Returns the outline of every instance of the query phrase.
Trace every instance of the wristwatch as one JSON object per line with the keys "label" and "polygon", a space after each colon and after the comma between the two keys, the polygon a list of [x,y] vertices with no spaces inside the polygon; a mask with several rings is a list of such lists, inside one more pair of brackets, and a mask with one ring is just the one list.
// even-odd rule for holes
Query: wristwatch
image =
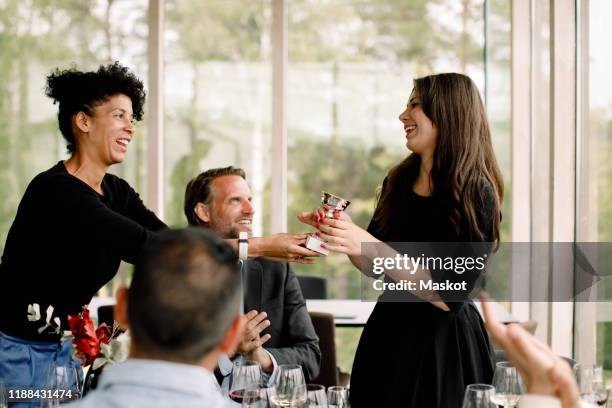
{"label": "wristwatch", "polygon": [[239,232],[238,245],[238,251],[239,259],[243,260],[247,260],[248,258],[248,232]]}

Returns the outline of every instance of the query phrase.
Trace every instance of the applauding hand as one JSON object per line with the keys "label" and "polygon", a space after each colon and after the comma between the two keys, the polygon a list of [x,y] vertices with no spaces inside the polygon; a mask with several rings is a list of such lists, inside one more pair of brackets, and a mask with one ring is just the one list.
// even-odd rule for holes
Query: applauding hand
{"label": "applauding hand", "polygon": [[238,345],[236,352],[243,355],[249,360],[258,361],[261,365],[262,369],[267,372],[271,372],[273,368],[273,364],[271,358],[263,349],[263,345],[271,338],[270,333],[260,337],[261,332],[270,325],[270,321],[266,320],[267,314],[264,312],[259,313],[255,310],[252,310],[245,315],[246,321],[242,336]]}
{"label": "applauding hand", "polygon": [[563,408],[576,408],[580,407],[577,385],[569,365],[559,357],[555,355],[549,347],[531,335],[517,324],[504,325],[498,321],[491,310],[484,292],[481,296],[481,303],[486,327],[492,337],[505,351],[509,360],[515,365],[526,385],[529,393],[554,396],[560,399]]}

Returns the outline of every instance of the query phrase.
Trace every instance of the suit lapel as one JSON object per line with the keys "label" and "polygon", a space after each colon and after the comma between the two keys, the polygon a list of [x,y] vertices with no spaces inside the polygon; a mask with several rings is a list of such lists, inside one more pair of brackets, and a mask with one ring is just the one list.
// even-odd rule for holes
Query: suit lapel
{"label": "suit lapel", "polygon": [[244,305],[245,309],[244,312],[246,313],[254,309],[261,312],[262,303],[261,301],[262,295],[263,273],[261,264],[256,260],[245,261],[245,272],[243,276],[244,288]]}

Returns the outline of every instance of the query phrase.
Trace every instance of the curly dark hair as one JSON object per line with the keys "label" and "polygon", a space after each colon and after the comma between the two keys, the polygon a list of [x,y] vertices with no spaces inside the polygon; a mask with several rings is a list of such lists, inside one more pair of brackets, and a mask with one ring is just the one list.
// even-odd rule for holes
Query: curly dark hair
{"label": "curly dark hair", "polygon": [[71,122],[73,115],[81,111],[91,116],[95,107],[107,101],[110,97],[120,94],[126,95],[132,100],[133,117],[136,122],[142,120],[146,94],[143,83],[127,68],[117,62],[107,65],[101,65],[97,71],[85,72],[72,68],[62,70],[58,68],[48,75],[45,94],[54,100],[54,104],[59,102],[58,121],[60,130],[67,143],[68,152],[72,154],[75,150],[75,135],[73,134]]}

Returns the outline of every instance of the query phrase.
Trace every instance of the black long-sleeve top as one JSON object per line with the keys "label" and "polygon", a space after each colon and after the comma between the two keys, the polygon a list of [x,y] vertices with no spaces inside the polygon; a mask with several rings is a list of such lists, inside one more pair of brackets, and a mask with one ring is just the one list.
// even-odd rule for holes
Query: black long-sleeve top
{"label": "black long-sleeve top", "polygon": [[[102,182],[103,196],[84,182],[68,173],[62,161],[36,176],[28,186],[21,201],[14,221],[10,229],[0,264],[0,331],[22,339],[52,341],[58,340],[60,331],[68,329],[66,321],[67,314],[77,314],[99,289],[114,277],[122,260],[132,263],[147,241],[153,236],[155,231],[167,227],[151,211],[146,208],[138,195],[125,180],[110,174],[105,175]],[[49,306],[53,307],[50,326],[40,333],[41,326],[46,326]],[[41,319],[36,321],[34,305],[38,303]],[[59,317],[60,326],[58,331],[55,317]]]}

